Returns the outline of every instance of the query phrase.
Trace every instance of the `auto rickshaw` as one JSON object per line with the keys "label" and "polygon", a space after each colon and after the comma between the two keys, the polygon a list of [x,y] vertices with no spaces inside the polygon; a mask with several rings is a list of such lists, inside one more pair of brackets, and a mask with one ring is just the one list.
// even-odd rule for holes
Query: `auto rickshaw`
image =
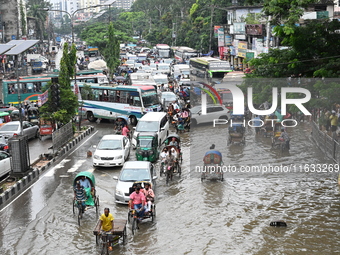
{"label": "auto rickshaw", "polygon": [[159,155],[158,144],[158,136],[156,133],[150,132],[141,132],[143,133],[139,133],[136,139],[136,157],[138,161],[147,161],[154,162],[158,159]]}

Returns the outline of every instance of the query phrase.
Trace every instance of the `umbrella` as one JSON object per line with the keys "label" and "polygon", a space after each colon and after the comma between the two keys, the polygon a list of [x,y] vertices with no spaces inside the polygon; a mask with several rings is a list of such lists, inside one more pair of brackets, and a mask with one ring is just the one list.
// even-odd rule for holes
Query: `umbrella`
{"label": "umbrella", "polygon": [[115,80],[126,80],[126,78],[122,76],[117,76],[116,75]]}
{"label": "umbrella", "polygon": [[93,61],[88,64],[88,69],[106,69],[107,67],[106,62],[103,60],[95,60],[97,61]]}

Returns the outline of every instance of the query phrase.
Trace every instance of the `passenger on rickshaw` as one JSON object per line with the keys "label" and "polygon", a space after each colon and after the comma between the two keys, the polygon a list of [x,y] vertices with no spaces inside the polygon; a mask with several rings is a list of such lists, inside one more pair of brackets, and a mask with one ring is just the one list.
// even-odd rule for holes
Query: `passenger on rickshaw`
{"label": "passenger on rickshaw", "polygon": [[165,163],[167,167],[166,169],[169,170],[169,168],[173,169],[176,161],[176,159],[172,153],[171,149],[170,151],[169,149],[168,154],[165,159]]}
{"label": "passenger on rickshaw", "polygon": [[122,129],[122,135],[128,137],[129,137],[129,134],[130,130],[129,130],[127,125],[125,124]]}
{"label": "passenger on rickshaw", "polygon": [[154,201],[155,194],[154,193],[152,189],[150,184],[149,183],[145,183],[144,186],[144,193],[146,200],[145,213],[149,212],[150,210],[151,212],[151,206]]}
{"label": "passenger on rickshaw", "polygon": [[86,192],[83,186],[81,186],[80,181],[77,181],[76,186],[74,189],[74,196],[75,200],[80,201],[81,201],[82,207],[82,212],[84,213],[86,206],[85,202],[86,202],[87,199]]}
{"label": "passenger on rickshaw", "polygon": [[104,213],[100,216],[99,221],[100,219],[100,228],[102,232],[111,232],[111,234],[108,234],[109,246],[109,250],[112,251],[113,234],[114,228],[114,218],[112,214],[110,212],[109,208],[105,208],[104,211]]}
{"label": "passenger on rickshaw", "polygon": [[83,188],[91,188],[91,185],[89,181],[85,176],[81,176],[81,179],[79,181],[81,186],[83,186]]}
{"label": "passenger on rickshaw", "polygon": [[279,138],[281,141],[281,138],[284,142],[285,140],[286,147],[289,151],[290,147],[290,139],[287,133],[288,132],[286,132],[284,127],[282,127],[281,130],[281,134]]}
{"label": "passenger on rickshaw", "polygon": [[171,146],[177,146],[175,147],[179,148],[179,145],[176,139],[176,137],[172,137],[172,139],[168,145]]}
{"label": "passenger on rickshaw", "polygon": [[130,202],[129,202],[131,207],[136,210],[137,214],[137,216],[139,219],[139,220],[143,219],[144,213],[145,202],[146,202],[144,193],[140,191],[141,189],[141,187],[137,186],[136,190],[130,195]]}
{"label": "passenger on rickshaw", "polygon": [[121,128],[123,128],[125,123],[123,119],[121,118],[117,118],[116,122],[115,123],[114,129],[119,131],[123,129]]}

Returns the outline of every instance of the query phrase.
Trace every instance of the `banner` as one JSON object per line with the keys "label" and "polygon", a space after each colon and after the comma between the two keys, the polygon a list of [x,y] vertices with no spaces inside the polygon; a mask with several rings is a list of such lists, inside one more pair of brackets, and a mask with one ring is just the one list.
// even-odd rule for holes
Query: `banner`
{"label": "banner", "polygon": [[230,35],[225,35],[225,46],[229,46],[232,45],[232,39]]}
{"label": "banner", "polygon": [[218,38],[218,31],[221,26],[214,26],[214,38]]}
{"label": "banner", "polygon": [[247,46],[247,42],[241,41],[239,41],[238,46],[238,57],[240,57],[245,58],[246,56]]}
{"label": "banner", "polygon": [[46,103],[48,100],[48,90],[43,93],[39,95],[38,96],[38,105],[39,107]]}
{"label": "banner", "polygon": [[219,28],[218,31],[218,45],[219,47],[223,47],[224,45],[224,28]]}

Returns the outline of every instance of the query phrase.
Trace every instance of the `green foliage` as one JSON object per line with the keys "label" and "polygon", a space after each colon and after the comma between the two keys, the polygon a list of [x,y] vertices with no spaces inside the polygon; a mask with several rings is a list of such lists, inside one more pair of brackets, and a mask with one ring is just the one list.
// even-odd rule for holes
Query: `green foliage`
{"label": "green foliage", "polygon": [[[50,91],[49,94],[49,99],[40,109],[43,118],[50,120],[56,123],[60,123],[65,124],[72,120],[75,114],[78,107],[78,100],[71,88],[71,77],[75,74],[76,52],[74,43],[69,51],[69,44],[64,42],[63,55],[60,64],[59,80],[58,80],[60,87],[60,105],[58,109],[54,108],[51,103],[52,102],[51,98],[52,98]],[[47,87],[49,90],[51,83]]]}
{"label": "green foliage", "polygon": [[22,1],[23,0],[20,0],[20,9],[21,23],[21,27],[22,35],[26,35],[27,28],[26,25],[26,16],[24,11],[24,7]]}

